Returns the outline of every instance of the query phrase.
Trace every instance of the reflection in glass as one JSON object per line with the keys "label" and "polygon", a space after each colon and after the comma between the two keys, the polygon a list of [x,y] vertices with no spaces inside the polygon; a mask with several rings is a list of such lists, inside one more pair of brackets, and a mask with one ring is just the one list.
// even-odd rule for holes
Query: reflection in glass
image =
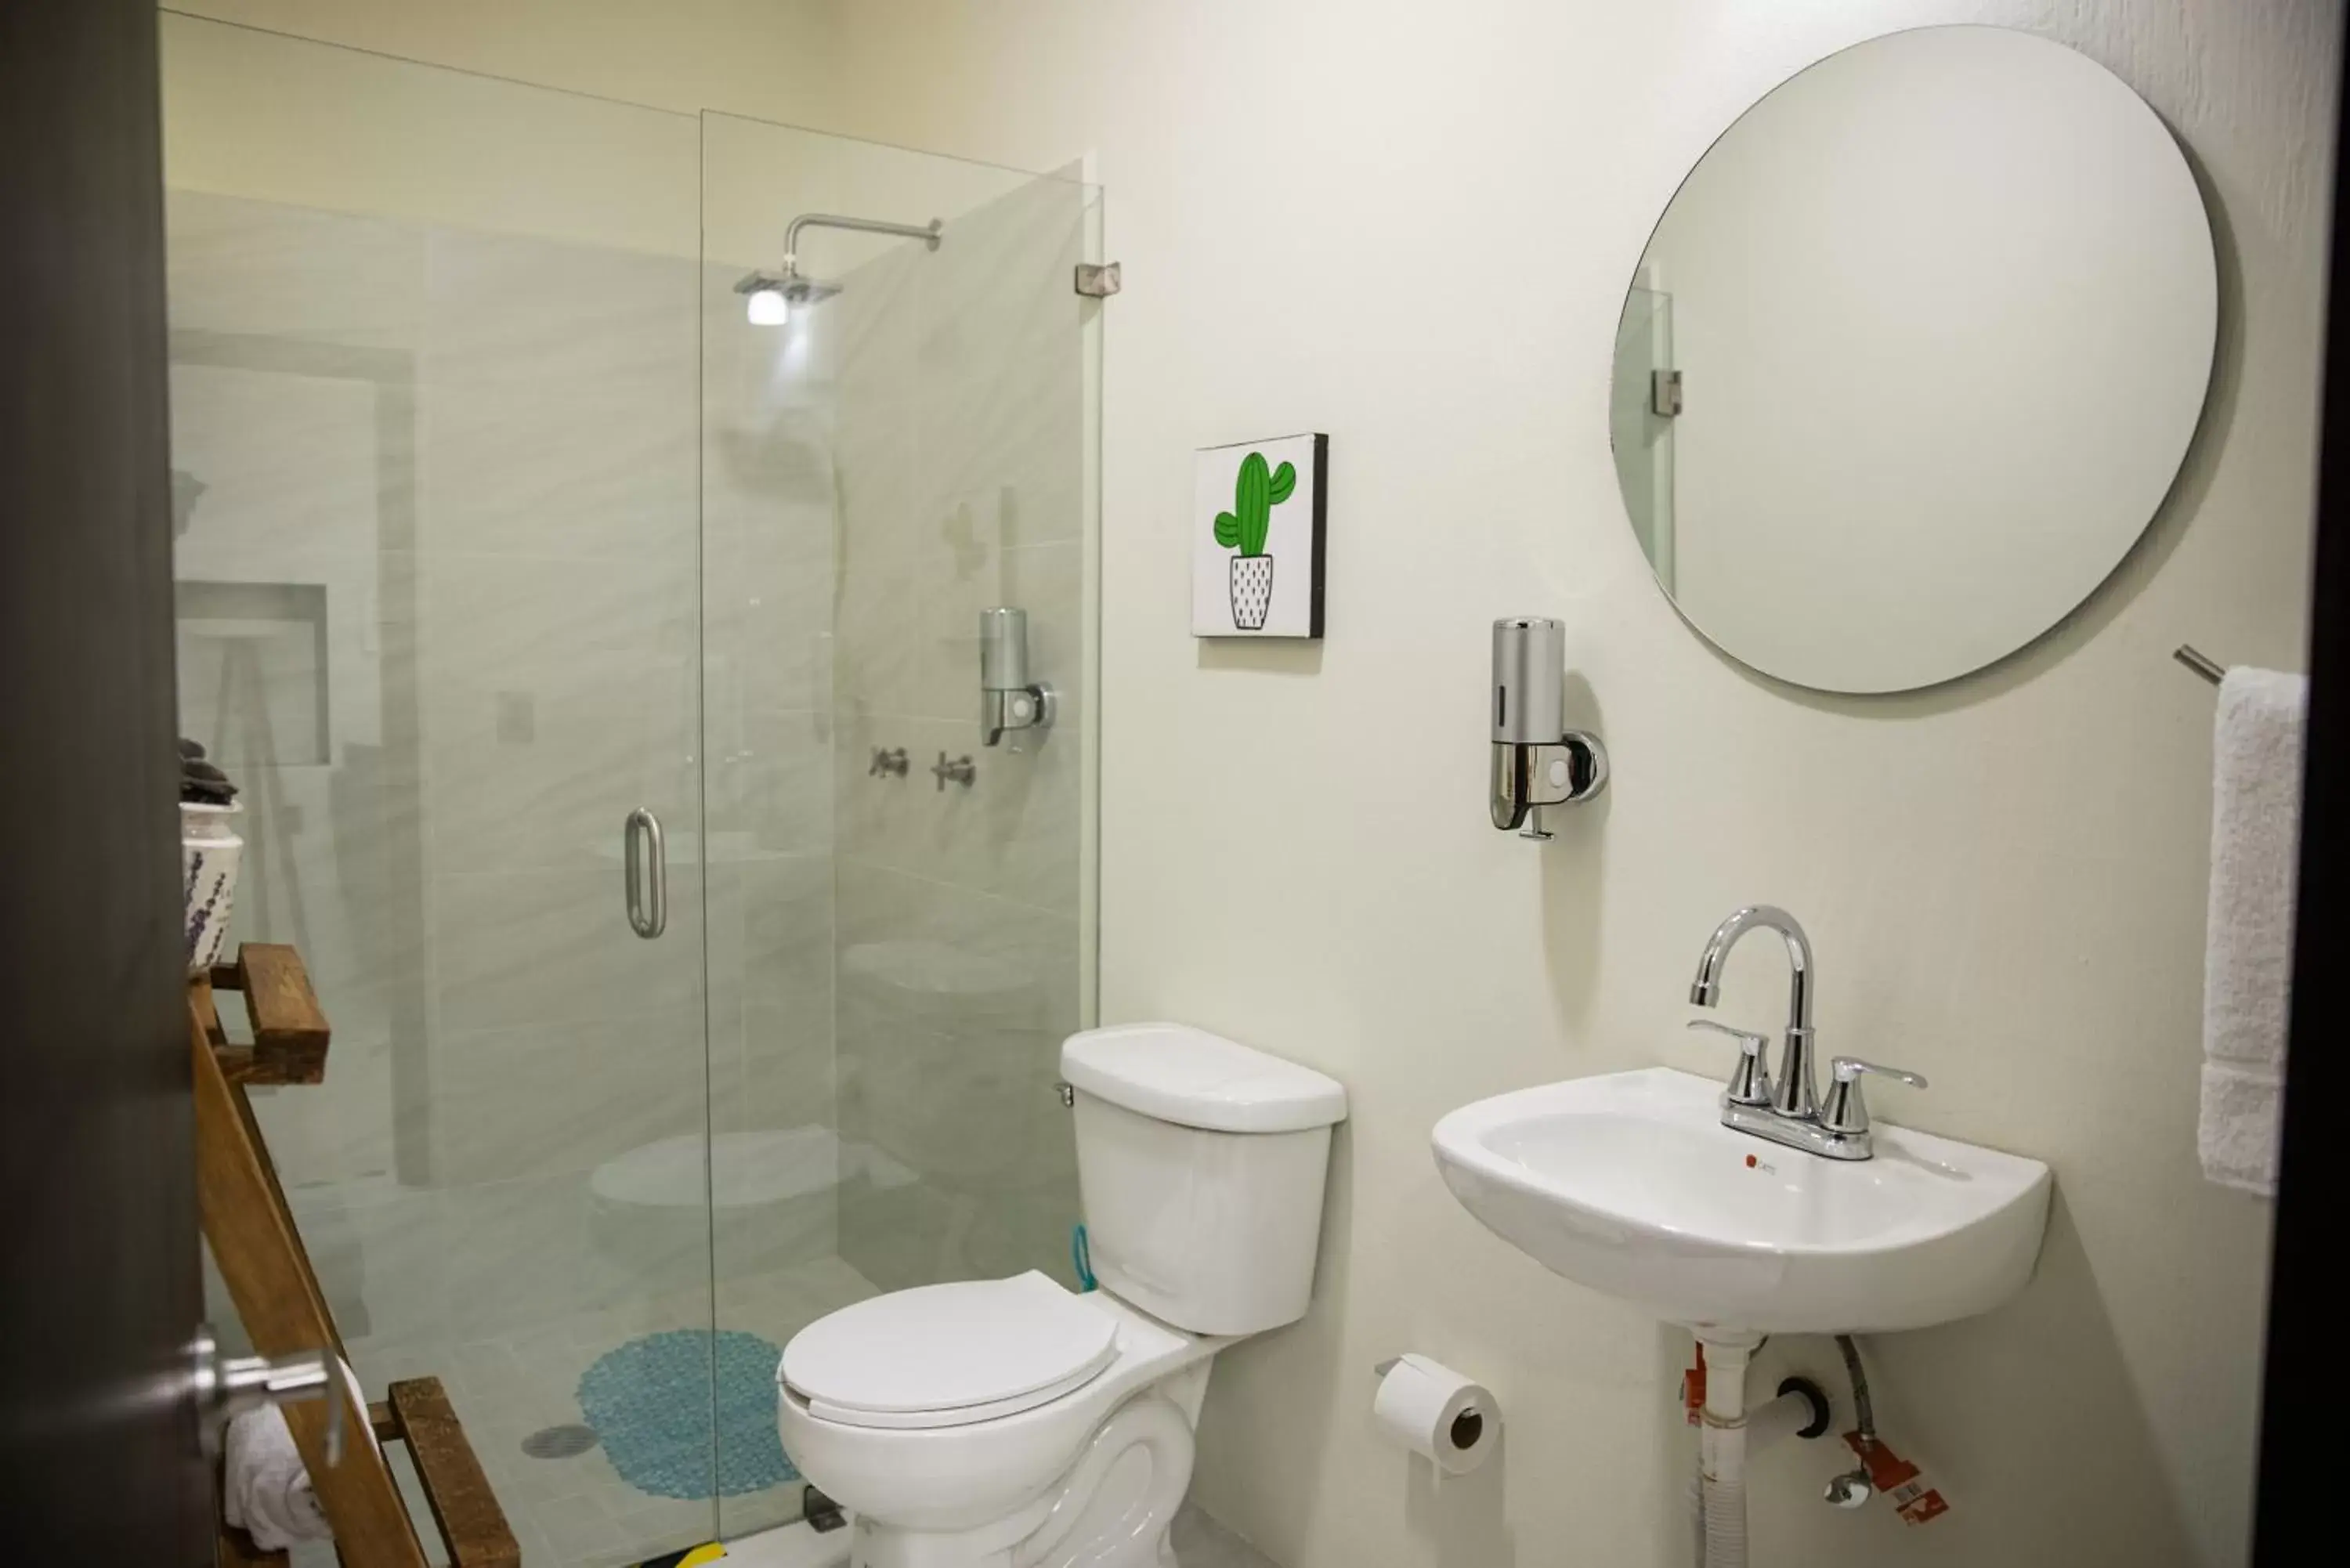
{"label": "reflection in glass", "polygon": [[1637,286],[1630,290],[1617,327],[1611,393],[1611,446],[1619,483],[1635,533],[1667,593],[1673,592],[1673,415],[1658,410],[1657,376],[1673,369],[1670,295]]}

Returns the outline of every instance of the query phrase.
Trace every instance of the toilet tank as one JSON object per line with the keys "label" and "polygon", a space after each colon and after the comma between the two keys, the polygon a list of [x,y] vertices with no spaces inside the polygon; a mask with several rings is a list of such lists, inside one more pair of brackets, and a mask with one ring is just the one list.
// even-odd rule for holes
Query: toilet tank
{"label": "toilet tank", "polygon": [[1103,1289],[1179,1329],[1215,1335],[1252,1334],[1295,1322],[1307,1310],[1315,1262],[1332,1127],[1346,1116],[1345,1087],[1321,1074],[1190,1026],[1163,1023],[1123,1025],[1076,1033],[1062,1048],[1062,1075],[1074,1092],[1075,1135],[1091,1266]]}

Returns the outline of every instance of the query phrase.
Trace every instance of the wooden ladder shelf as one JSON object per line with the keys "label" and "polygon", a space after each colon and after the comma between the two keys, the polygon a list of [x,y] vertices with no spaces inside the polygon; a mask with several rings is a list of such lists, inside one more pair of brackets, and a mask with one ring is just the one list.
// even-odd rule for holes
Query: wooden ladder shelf
{"label": "wooden ladder shelf", "polygon": [[[233,963],[190,981],[200,1209],[203,1232],[256,1354],[275,1358],[322,1349],[347,1361],[345,1348],[314,1273],[247,1096],[247,1085],[313,1085],[322,1082],[330,1032],[296,950],[286,945],[245,943]],[[348,1436],[339,1465],[327,1464],[330,1407],[318,1399],[286,1407],[286,1421],[334,1532],[337,1553],[346,1568],[424,1568],[428,1562],[382,1445],[405,1442],[452,1568],[519,1568],[520,1551],[438,1378],[427,1377],[392,1383],[386,1402],[358,1410],[338,1381],[334,1390]],[[253,1045],[232,1044],[220,1023],[215,992],[241,992],[252,1025]],[[286,1554],[258,1552],[243,1533],[222,1527],[219,1564],[285,1564]]]}

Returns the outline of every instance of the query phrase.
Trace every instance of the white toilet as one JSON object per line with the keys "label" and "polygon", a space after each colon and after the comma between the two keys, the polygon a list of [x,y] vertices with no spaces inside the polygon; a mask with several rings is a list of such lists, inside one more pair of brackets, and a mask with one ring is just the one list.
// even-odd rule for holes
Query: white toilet
{"label": "white toilet", "polygon": [[1087,1031],[1065,1043],[1061,1072],[1072,1089],[1082,1199],[1097,1291],[1074,1294],[1043,1274],[914,1288],[854,1304],[808,1325],[786,1345],[778,1373],[781,1441],[803,1474],[856,1515],[853,1568],[1176,1568],[1167,1531],[1191,1481],[1195,1426],[1213,1355],[1229,1343],[1299,1319],[1310,1300],[1332,1127],[1346,1117],[1345,1088],[1329,1077],[1193,1028],[1155,1023]]}

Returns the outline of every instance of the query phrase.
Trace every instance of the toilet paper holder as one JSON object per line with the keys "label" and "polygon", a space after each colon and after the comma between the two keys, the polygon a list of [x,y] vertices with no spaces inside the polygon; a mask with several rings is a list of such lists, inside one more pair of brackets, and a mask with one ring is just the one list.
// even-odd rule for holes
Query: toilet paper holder
{"label": "toilet paper holder", "polygon": [[[1465,1407],[1455,1416],[1450,1427],[1449,1435],[1455,1447],[1464,1449],[1473,1448],[1482,1435],[1487,1414],[1473,1405]],[[1390,1372],[1400,1364],[1401,1357],[1397,1356],[1377,1363],[1371,1370],[1375,1383],[1384,1380]]]}

